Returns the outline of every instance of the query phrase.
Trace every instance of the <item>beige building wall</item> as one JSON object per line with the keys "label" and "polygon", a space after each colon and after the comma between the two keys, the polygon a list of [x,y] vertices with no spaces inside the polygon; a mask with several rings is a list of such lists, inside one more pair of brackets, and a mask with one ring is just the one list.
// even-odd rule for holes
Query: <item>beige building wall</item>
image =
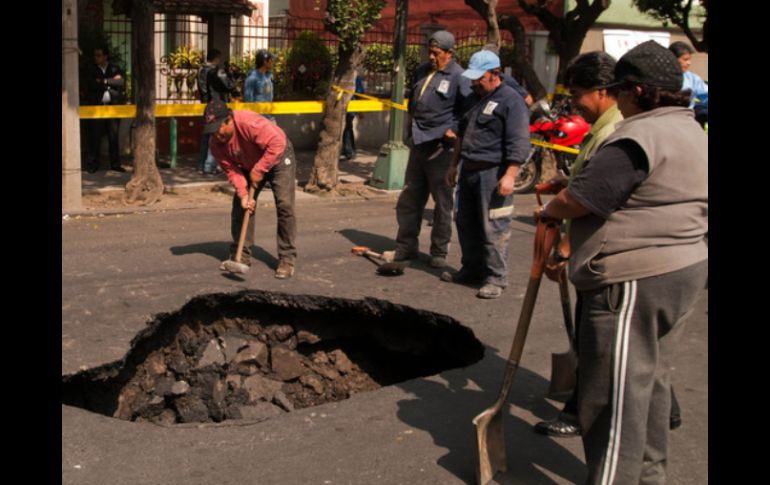
{"label": "beige building wall", "polygon": [[[615,27],[603,26],[602,27],[594,28],[588,33],[581,48],[581,53],[598,50],[603,52],[604,48],[603,31],[606,27],[607,29],[620,28],[630,30],[637,30],[644,31],[648,29],[636,29],[632,27],[620,26]],[[696,52],[692,58],[691,71],[697,74],[706,81],[708,81],[708,54]],[[692,45],[687,36],[679,32],[671,32],[670,42],[682,41],[690,45]],[[663,29],[658,29],[654,31],[663,31]]]}

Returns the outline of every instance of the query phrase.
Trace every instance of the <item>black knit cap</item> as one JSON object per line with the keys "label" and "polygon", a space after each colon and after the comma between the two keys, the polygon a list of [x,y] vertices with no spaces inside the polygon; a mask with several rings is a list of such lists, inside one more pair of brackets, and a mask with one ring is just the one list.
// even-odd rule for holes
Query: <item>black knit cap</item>
{"label": "black knit cap", "polygon": [[655,41],[650,40],[636,46],[620,58],[615,66],[614,73],[615,84],[629,83],[646,85],[661,88],[672,91],[680,91],[683,83],[683,73],[679,62],[672,52]]}

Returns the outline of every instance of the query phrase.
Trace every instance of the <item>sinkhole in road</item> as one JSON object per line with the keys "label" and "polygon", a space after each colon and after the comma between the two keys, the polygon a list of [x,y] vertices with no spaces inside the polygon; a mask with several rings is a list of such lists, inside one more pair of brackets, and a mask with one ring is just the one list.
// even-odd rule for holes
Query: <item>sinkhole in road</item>
{"label": "sinkhole in road", "polygon": [[219,422],[238,419],[265,420],[293,410],[346,399],[355,394],[473,364],[483,357],[483,346],[470,330],[451,317],[373,298],[359,300],[249,290],[228,294],[223,293],[196,296],[176,312],[156,315],[132,341],[130,349],[123,359],[62,377],[62,403],[120,419],[170,425],[181,423]]}

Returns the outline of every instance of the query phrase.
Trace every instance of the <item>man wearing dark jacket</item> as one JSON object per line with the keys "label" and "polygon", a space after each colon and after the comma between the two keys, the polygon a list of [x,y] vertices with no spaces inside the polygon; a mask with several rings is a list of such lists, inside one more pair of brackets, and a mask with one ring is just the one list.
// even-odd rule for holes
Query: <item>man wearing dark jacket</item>
{"label": "man wearing dark jacket", "polygon": [[[198,74],[198,87],[201,103],[207,103],[213,99],[220,100],[227,102],[230,100],[230,95],[235,89],[235,84],[228,75],[222,64],[221,53],[218,49],[211,49],[208,54],[206,62],[201,68]],[[217,174],[221,172],[217,169],[217,161],[212,155],[209,149],[209,145],[210,135],[204,133],[201,138],[198,168],[199,173],[206,174]]]}
{"label": "man wearing dark jacket", "polygon": [[395,250],[382,253],[387,260],[403,261],[417,258],[419,253],[418,237],[422,226],[422,215],[430,195],[434,200],[433,225],[431,233],[430,265],[436,268],[445,267],[451,235],[452,188],[445,183],[444,177],[452,157],[453,141],[456,137],[464,97],[470,94],[469,82],[462,78],[463,69],[454,59],[454,37],[449,31],[438,31],[431,36],[428,44],[430,62],[418,67],[409,85],[410,93],[409,109],[411,129],[410,155],[406,170],[404,187],[396,206],[398,228]]}
{"label": "man wearing dark jacket", "polygon": [[[124,103],[125,99],[123,92],[125,81],[119,67],[109,62],[108,52],[106,48],[99,47],[94,50],[94,64],[91,70],[91,74],[87,80],[87,97],[86,104],[91,105],[112,105]],[[104,135],[108,135],[109,155],[111,169],[120,172],[125,172],[120,163],[118,139],[119,119],[98,118],[93,120],[89,120],[88,127],[88,149],[86,169],[90,173],[95,173],[99,167],[99,156],[101,140]]]}

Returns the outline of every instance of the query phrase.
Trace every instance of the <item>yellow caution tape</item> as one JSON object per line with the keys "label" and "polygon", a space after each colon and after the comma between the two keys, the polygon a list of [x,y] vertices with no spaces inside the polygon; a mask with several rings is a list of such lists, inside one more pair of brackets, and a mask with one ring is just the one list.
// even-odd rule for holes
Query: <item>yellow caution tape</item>
{"label": "yellow caution tape", "polygon": [[[341,87],[337,85],[332,85],[331,87],[339,92],[337,99],[339,101],[343,93],[347,93],[368,100],[375,101],[381,103],[386,106],[404,111],[408,111],[408,100],[405,100],[404,104],[395,103],[392,101],[384,99],[349,90]],[[349,109],[349,111],[359,111],[357,110],[353,110]],[[355,103],[355,100],[350,102]]]}
{"label": "yellow caution tape", "polygon": [[557,145],[546,142],[540,140],[532,139],[531,142],[534,145],[540,146],[546,148],[548,148],[576,155],[579,154],[579,150],[559,145]]}
{"label": "yellow caution tape", "polygon": [[[310,114],[323,113],[324,107],[324,101],[289,101],[285,102],[275,102],[247,103],[239,102],[227,103],[231,109],[248,110],[263,114]],[[131,118],[136,117],[136,105],[112,105],[110,106],[80,106],[80,119]],[[206,104],[155,104],[155,117],[182,117],[203,116]],[[349,103],[348,110],[352,112],[373,112],[386,111],[394,107],[405,109],[406,103],[402,105],[397,105],[387,100],[366,96],[368,100],[354,100]]]}

